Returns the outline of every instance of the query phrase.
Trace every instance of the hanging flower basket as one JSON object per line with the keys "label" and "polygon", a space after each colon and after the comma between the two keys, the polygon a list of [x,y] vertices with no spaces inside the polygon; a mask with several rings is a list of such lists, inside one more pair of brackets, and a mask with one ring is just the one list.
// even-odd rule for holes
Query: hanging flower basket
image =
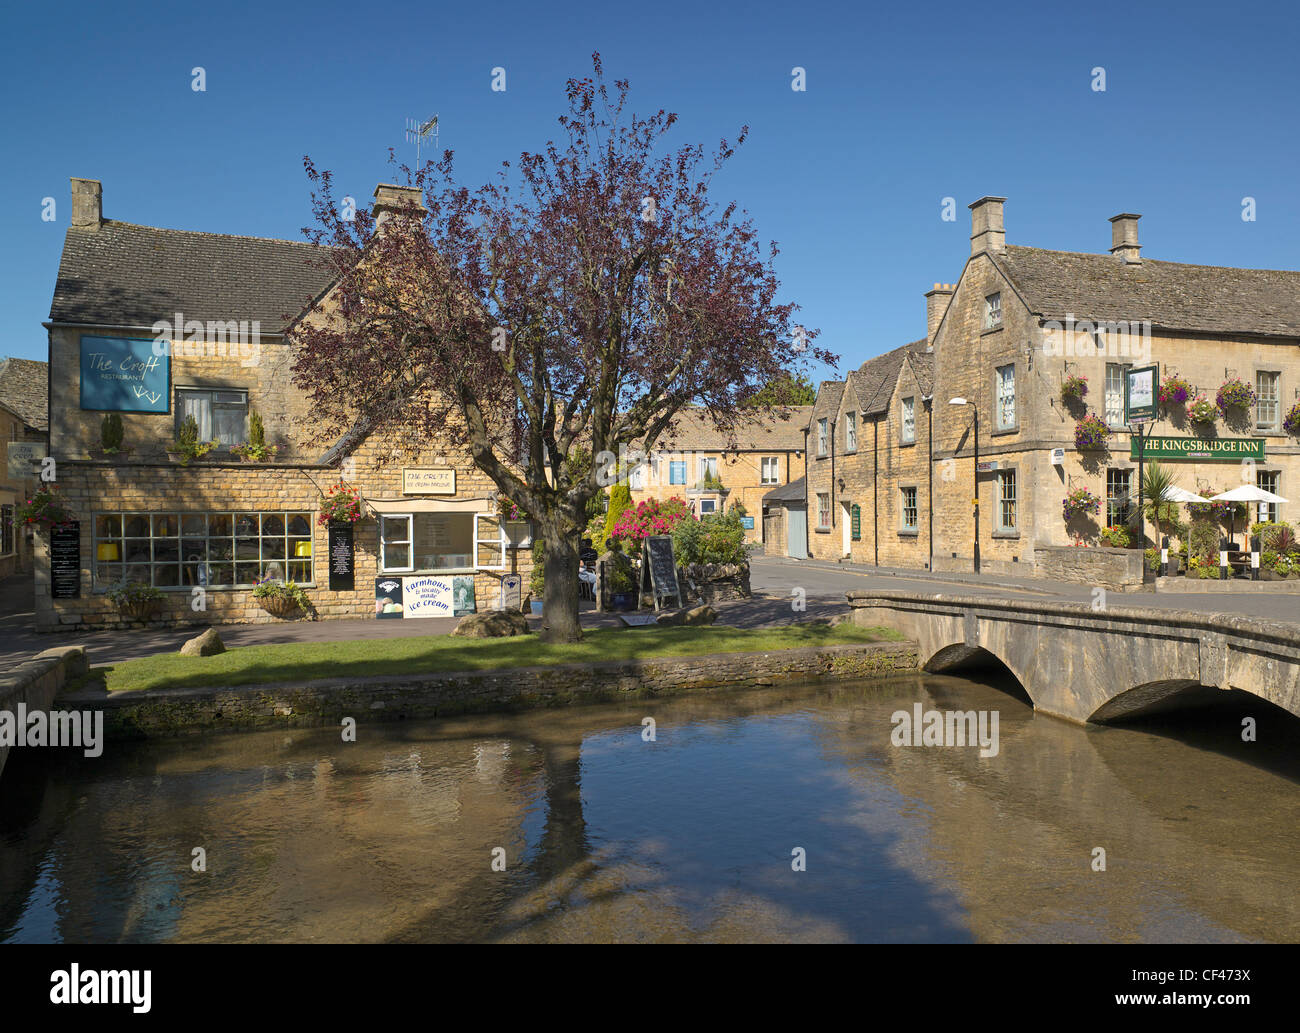
{"label": "hanging flower basket", "polygon": [[333,521],[355,524],[362,516],[362,503],[358,489],[340,482],[327,490],[321,497],[318,524],[325,526]]}
{"label": "hanging flower basket", "polygon": [[1220,387],[1216,397],[1216,403],[1219,410],[1225,417],[1229,416],[1231,410],[1243,410],[1248,409],[1256,403],[1256,395],[1254,389],[1238,378],[1233,378],[1225,381]]}
{"label": "hanging flower basket", "polygon": [[276,617],[285,617],[299,609],[308,611],[310,604],[303,589],[295,583],[276,580],[267,580],[258,583],[253,590],[253,597],[265,612]]}
{"label": "hanging flower basket", "polygon": [[1187,416],[1193,422],[1211,428],[1217,421],[1220,411],[1216,405],[1203,396],[1197,396],[1187,408]]}
{"label": "hanging flower basket", "polygon": [[61,496],[53,488],[41,487],[30,497],[17,507],[15,514],[15,523],[26,526],[35,526],[47,531],[53,527],[70,523],[73,518]]}
{"label": "hanging flower basket", "polygon": [[1076,422],[1075,443],[1077,449],[1095,449],[1103,447],[1109,435],[1109,429],[1103,420],[1094,413],[1090,413]]}
{"label": "hanging flower basket", "polygon": [[1191,386],[1187,380],[1177,376],[1166,379],[1160,386],[1159,393],[1159,400],[1161,404],[1166,405],[1185,404],[1191,395]]}
{"label": "hanging flower basket", "polygon": [[1066,377],[1062,384],[1060,396],[1065,404],[1082,400],[1088,393],[1087,377],[1073,374]]}
{"label": "hanging flower basket", "polygon": [[1300,436],[1300,402],[1297,402],[1284,417],[1282,425],[1284,430],[1289,433],[1295,435]]}
{"label": "hanging flower basket", "polygon": [[1072,491],[1063,499],[1063,517],[1067,521],[1074,517],[1090,514],[1095,514],[1099,511],[1101,499],[1087,488],[1080,488]]}

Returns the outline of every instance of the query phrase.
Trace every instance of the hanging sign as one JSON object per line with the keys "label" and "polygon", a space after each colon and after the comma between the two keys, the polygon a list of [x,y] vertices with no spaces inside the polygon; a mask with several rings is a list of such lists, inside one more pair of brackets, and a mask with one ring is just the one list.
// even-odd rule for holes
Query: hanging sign
{"label": "hanging sign", "polygon": [[80,342],[80,408],[86,410],[156,413],[170,413],[169,382],[169,355],[155,355],[154,340],[82,336]]}
{"label": "hanging sign", "polygon": [[22,442],[14,441],[7,444],[7,473],[10,478],[24,480],[36,477],[36,469],[32,464],[46,457],[46,447],[44,443],[36,442]]}
{"label": "hanging sign", "polygon": [[1129,424],[1139,424],[1156,420],[1158,400],[1158,364],[1148,366],[1131,368],[1124,371],[1124,421]]}
{"label": "hanging sign", "polygon": [[[1220,460],[1224,461],[1261,460],[1265,458],[1265,439],[1171,437],[1149,436],[1144,439],[1142,451],[1144,458],[1168,459],[1179,458]],[[1130,441],[1131,459],[1138,459],[1138,441],[1133,437]]]}

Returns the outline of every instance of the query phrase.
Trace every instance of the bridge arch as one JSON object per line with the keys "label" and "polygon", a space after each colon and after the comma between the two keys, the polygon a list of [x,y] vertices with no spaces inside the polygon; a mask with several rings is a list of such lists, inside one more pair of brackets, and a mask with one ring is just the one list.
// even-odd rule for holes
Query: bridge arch
{"label": "bridge arch", "polygon": [[973,646],[962,643],[951,643],[934,650],[926,650],[929,654],[928,658],[918,657],[921,669],[929,673],[990,672],[1007,676],[1015,681],[1017,691],[1010,694],[1034,707],[1034,699],[1024,675],[995,652],[982,646]]}

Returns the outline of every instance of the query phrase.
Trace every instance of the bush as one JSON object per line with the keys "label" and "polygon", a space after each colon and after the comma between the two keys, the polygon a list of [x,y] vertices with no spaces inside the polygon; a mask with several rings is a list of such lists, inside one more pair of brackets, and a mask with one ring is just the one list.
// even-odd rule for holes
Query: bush
{"label": "bush", "polygon": [[629,553],[639,548],[641,541],[648,536],[672,534],[678,523],[691,517],[685,502],[678,497],[662,501],[652,498],[639,503],[634,510],[628,509],[617,521],[610,536],[617,542],[624,545]]}
{"label": "bush", "polygon": [[1160,560],[1160,550],[1153,548],[1149,548],[1144,551],[1145,567],[1146,571],[1158,571]]}
{"label": "bush", "polygon": [[182,465],[186,465],[192,460],[203,457],[216,446],[217,441],[205,442],[199,440],[198,424],[194,416],[190,415],[185,418],[181,425],[174,443],[174,450],[182,455]]}
{"label": "bush", "polygon": [[1099,536],[1104,545],[1117,548],[1128,548],[1131,543],[1131,537],[1128,530],[1122,526],[1115,525],[1101,529]]}
{"label": "bush", "polygon": [[1220,538],[1220,529],[1217,524],[1208,520],[1199,520],[1192,523],[1188,539],[1189,554],[1202,560],[1213,559],[1217,564],[1217,556]]}
{"label": "bush", "polygon": [[122,419],[119,413],[111,413],[105,415],[101,425],[101,440],[103,451],[110,455],[120,452],[124,435]]}
{"label": "bush", "polygon": [[608,509],[604,516],[603,531],[600,541],[594,543],[599,551],[603,551],[606,541],[614,537],[614,529],[625,512],[633,508],[630,489],[627,483],[619,481],[610,488]]}
{"label": "bush", "polygon": [[674,552],[678,562],[685,565],[704,564],[745,564],[748,560],[744,529],[738,514],[733,511],[724,515],[711,513],[699,520],[684,520],[673,529]]}
{"label": "bush", "polygon": [[529,586],[532,596],[537,600],[543,599],[545,579],[544,569],[545,563],[545,541],[540,537],[535,537],[532,549],[533,559],[533,565],[529,580]]}

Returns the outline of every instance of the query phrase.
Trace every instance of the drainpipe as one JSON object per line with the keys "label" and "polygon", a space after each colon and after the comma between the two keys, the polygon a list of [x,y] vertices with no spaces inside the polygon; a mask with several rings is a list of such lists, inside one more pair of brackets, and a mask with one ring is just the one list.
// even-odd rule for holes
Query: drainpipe
{"label": "drainpipe", "polygon": [[831,473],[830,486],[831,502],[830,513],[832,520],[831,526],[833,530],[836,525],[836,511],[838,507],[838,502],[836,495],[835,461],[836,457],[836,436],[837,420],[829,419]]}
{"label": "drainpipe", "polygon": [[[808,439],[810,431],[810,427],[805,427],[803,432],[804,440],[804,447],[803,451],[805,491],[804,497],[805,529],[805,558],[811,558],[810,537],[810,529],[808,516],[809,510],[808,479]],[[789,532],[787,527],[787,537]]]}
{"label": "drainpipe", "polygon": [[873,531],[874,565],[879,568],[878,506],[878,433],[880,421],[878,417],[873,423]]}
{"label": "drainpipe", "polygon": [[927,569],[933,571],[933,464],[934,460],[933,443],[933,394],[929,398],[923,396],[922,400],[927,405],[928,425],[928,453],[929,451],[927,494],[927,513],[928,535],[929,540]]}

